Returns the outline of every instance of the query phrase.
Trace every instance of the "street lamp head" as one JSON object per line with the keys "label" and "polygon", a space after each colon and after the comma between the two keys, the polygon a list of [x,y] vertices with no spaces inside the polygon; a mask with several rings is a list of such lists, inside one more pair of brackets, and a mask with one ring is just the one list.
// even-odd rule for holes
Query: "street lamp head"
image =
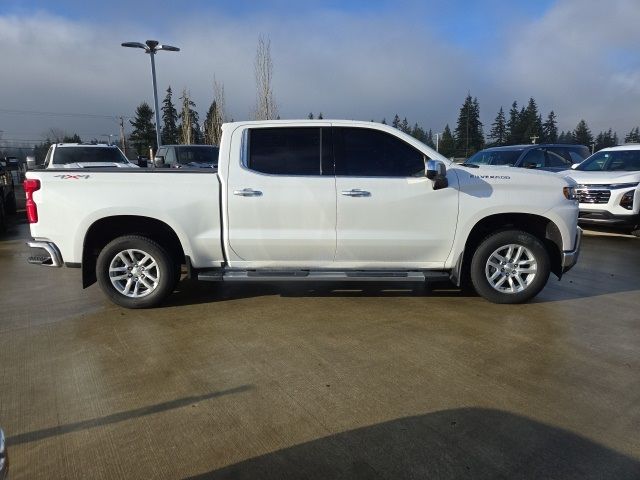
{"label": "street lamp head", "polygon": [[148,40],[145,42],[150,51],[155,51],[157,46],[159,45],[159,42],[155,40]]}
{"label": "street lamp head", "polygon": [[120,45],[124,47],[137,48],[141,48],[145,50],[147,50],[147,46],[139,42],[125,42]]}
{"label": "street lamp head", "polygon": [[165,45],[163,44],[156,48],[156,50],[174,51],[176,52],[180,51],[180,48],[173,46],[169,45]]}

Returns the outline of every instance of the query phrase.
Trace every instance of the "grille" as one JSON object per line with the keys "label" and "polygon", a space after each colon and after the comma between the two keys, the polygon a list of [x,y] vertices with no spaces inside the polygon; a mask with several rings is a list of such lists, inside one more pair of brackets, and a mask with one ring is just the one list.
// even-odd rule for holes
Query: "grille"
{"label": "grille", "polygon": [[603,189],[599,189],[577,188],[577,195],[580,203],[593,204],[604,204],[608,203],[611,194],[610,190]]}

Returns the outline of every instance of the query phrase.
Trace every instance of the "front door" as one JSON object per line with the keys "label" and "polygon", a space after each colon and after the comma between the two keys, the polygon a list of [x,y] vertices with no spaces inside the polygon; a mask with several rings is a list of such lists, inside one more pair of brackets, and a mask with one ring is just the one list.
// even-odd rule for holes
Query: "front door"
{"label": "front door", "polygon": [[456,226],[458,209],[458,192],[456,186],[434,190],[431,180],[425,177],[424,154],[405,141],[387,132],[373,128],[334,127],[337,204],[337,234],[336,265],[367,269],[383,268],[442,268],[452,246]]}
{"label": "front door", "polygon": [[331,153],[331,141],[329,124],[318,123],[308,127],[251,128],[243,131],[241,165],[229,168],[227,195],[230,255],[230,265],[239,268],[328,267],[333,263],[336,243],[336,194]]}

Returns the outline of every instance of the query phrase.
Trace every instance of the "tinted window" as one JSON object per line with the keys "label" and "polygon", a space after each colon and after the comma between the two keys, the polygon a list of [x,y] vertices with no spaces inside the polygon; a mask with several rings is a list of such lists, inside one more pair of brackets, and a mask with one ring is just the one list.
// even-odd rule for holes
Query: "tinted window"
{"label": "tinted window", "polygon": [[[216,147],[208,147],[204,146],[200,147],[193,147],[176,147],[175,149],[177,157],[177,163],[186,166],[192,165],[193,166],[197,166],[200,164],[206,164],[213,165],[218,163],[218,157],[219,149]],[[176,159],[172,158],[173,161],[168,163],[175,163]]]}
{"label": "tinted window", "polygon": [[249,133],[248,168],[263,173],[285,175],[321,175],[321,129],[316,127],[301,127],[299,128],[269,128],[251,129]]}
{"label": "tinted window", "polygon": [[575,170],[594,171],[640,171],[640,150],[620,150],[616,151],[605,151],[597,152],[579,165]]}
{"label": "tinted window", "polygon": [[53,164],[84,163],[102,162],[119,163],[128,163],[120,151],[120,150],[114,147],[85,147],[80,146],[76,147],[58,147],[53,156]]}
{"label": "tinted window", "polygon": [[381,131],[363,128],[340,128],[334,128],[336,150],[335,155],[336,163],[335,167],[336,175],[355,176],[374,176],[397,177],[423,176],[425,172],[424,155],[419,151],[400,139],[392,135]]}
{"label": "tinted window", "polygon": [[506,165],[513,166],[522,153],[522,150],[498,150],[492,151],[479,151],[464,163],[479,165]]}
{"label": "tinted window", "polygon": [[568,168],[574,163],[570,155],[570,151],[567,149],[553,147],[549,147],[547,150],[547,160],[546,167],[563,167]]}

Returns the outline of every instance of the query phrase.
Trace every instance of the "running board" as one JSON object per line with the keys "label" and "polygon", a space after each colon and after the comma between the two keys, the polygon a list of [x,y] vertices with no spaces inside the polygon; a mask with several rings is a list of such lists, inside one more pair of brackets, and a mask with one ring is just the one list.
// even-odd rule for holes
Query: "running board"
{"label": "running board", "polygon": [[202,281],[253,282],[273,282],[282,281],[286,282],[309,281],[319,282],[323,281],[336,282],[414,282],[437,281],[446,281],[450,279],[450,273],[442,271],[369,271],[365,270],[353,271],[325,271],[303,270],[232,270],[214,269],[212,270],[202,270],[197,273],[197,279]]}

